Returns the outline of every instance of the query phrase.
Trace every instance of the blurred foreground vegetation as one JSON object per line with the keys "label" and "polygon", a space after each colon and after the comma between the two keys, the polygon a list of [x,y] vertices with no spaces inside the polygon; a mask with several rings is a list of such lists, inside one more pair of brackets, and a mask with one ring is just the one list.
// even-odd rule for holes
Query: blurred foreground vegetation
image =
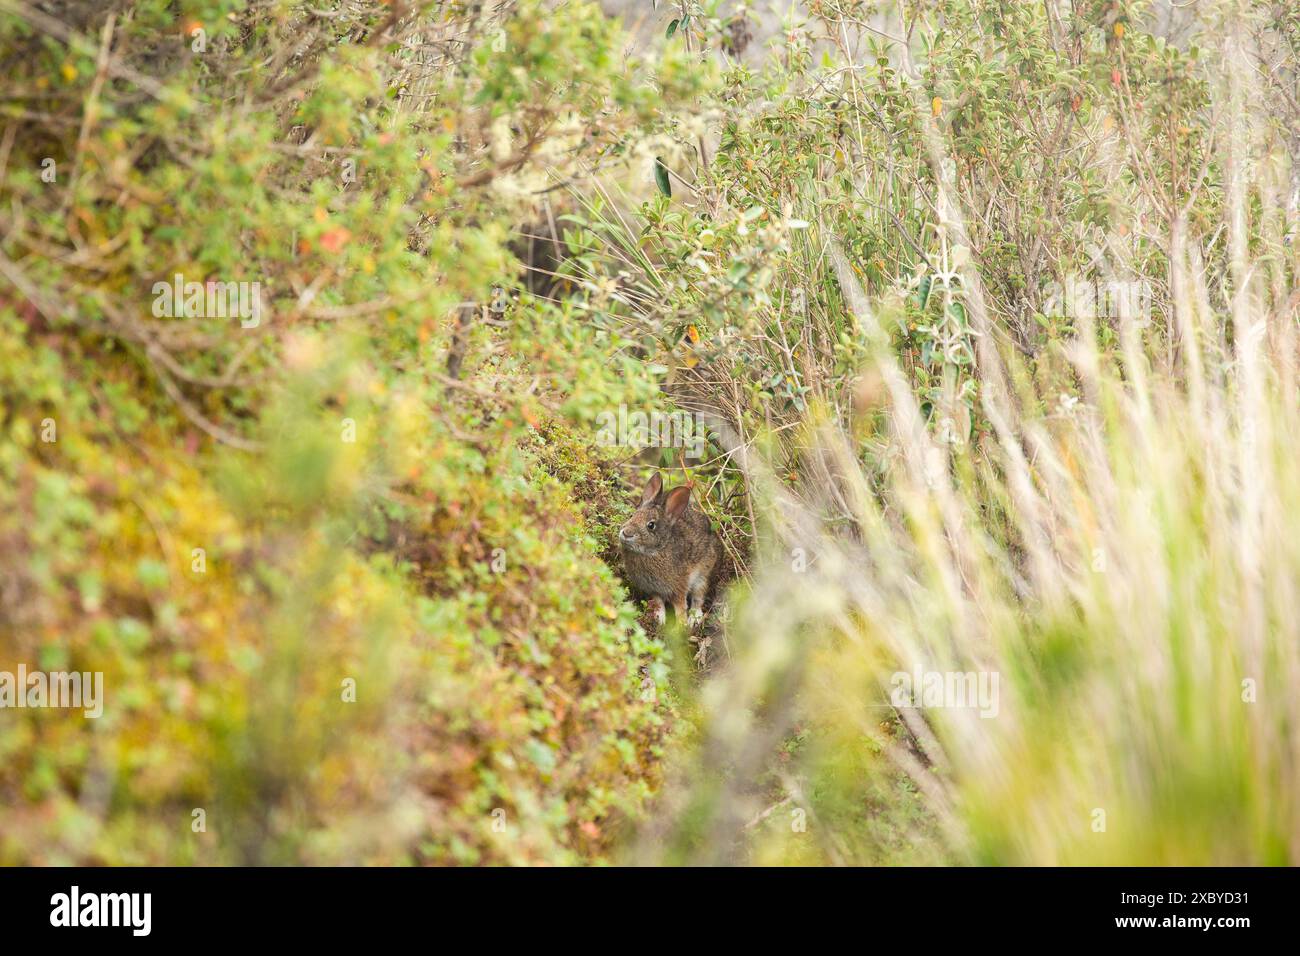
{"label": "blurred foreground vegetation", "polygon": [[[0,669],[103,671],[106,711],[0,710],[0,863],[1295,863],[1300,857],[1300,567],[1296,381],[1300,212],[1300,13],[1282,1],[1203,3],[817,0],[762,49],[750,48],[745,8],[685,1],[652,9],[668,37],[633,55],[617,23],[586,2],[155,1],[0,3]],[[709,668],[698,674],[677,630],[656,631],[620,582],[614,535],[651,465],[693,484],[738,573],[710,628]],[[707,453],[606,446],[597,423],[620,407],[696,414],[711,430]],[[898,672],[997,675],[997,711],[901,705],[891,693]],[[156,283],[259,282],[261,316],[158,314]]]}

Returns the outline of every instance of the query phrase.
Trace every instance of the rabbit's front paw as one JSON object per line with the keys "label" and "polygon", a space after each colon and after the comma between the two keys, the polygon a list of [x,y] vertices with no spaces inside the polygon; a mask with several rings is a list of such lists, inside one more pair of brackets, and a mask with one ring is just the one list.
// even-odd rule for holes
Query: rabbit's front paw
{"label": "rabbit's front paw", "polygon": [[662,627],[666,621],[666,613],[664,601],[661,598],[655,597],[648,600],[648,607],[651,612],[656,624]]}
{"label": "rabbit's front paw", "polygon": [[704,616],[702,609],[697,607],[690,610],[687,615],[687,627],[691,630],[697,630],[702,623]]}

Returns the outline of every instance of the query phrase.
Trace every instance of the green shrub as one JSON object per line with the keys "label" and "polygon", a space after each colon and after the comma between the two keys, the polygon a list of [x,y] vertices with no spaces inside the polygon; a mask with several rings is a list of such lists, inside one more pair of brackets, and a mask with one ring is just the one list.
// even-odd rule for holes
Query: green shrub
{"label": "green shrub", "polygon": [[[72,5],[58,19],[21,4],[0,16],[0,51],[12,95],[4,110],[0,400],[0,666],[103,671],[107,706],[98,722],[59,710],[5,711],[0,723],[0,859],[7,863],[572,862],[598,860],[659,782],[658,754],[674,723],[663,646],[647,637],[606,563],[611,503],[581,500],[615,473],[588,424],[595,410],[649,388],[635,366],[609,362],[604,335],[562,305],[526,300],[489,307],[517,282],[510,233],[547,201],[537,187],[629,146],[696,82],[669,60],[657,89],[653,67],[622,63],[620,32],[590,4],[512,3],[501,18],[446,4],[215,2]],[[259,282],[258,314],[212,314],[208,282]],[[165,289],[177,274],[202,286],[203,314],[179,314]]]}

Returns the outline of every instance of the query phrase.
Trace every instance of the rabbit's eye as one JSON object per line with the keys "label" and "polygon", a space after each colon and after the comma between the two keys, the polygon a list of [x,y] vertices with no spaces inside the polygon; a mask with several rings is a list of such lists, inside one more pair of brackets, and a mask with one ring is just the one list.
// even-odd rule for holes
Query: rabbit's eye
{"label": "rabbit's eye", "polygon": [[647,530],[653,531],[656,526],[656,522],[652,520],[647,523]]}

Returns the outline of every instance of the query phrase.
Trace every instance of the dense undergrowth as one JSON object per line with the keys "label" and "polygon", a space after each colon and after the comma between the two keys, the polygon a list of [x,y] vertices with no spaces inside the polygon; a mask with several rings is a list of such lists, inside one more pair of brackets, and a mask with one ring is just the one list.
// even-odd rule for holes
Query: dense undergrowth
{"label": "dense undergrowth", "polygon": [[[512,227],[542,208],[530,185],[538,175],[610,149],[674,95],[670,59],[657,89],[617,58],[618,31],[588,6],[557,18],[535,3],[512,7],[503,20],[443,5],[336,4],[319,16],[302,3],[72,4],[56,19],[27,4],[6,4],[0,30],[5,79],[0,407],[0,669],[103,671],[107,706],[97,721],[59,710],[5,710],[0,730],[0,861],[33,863],[292,862],[570,862],[601,859],[656,785],[674,714],[662,644],[646,635],[603,553],[628,502],[611,454],[575,425],[595,403],[634,399],[651,387],[632,360],[609,359],[601,333],[560,305],[509,318],[493,310],[493,287],[512,280]],[[154,283],[259,281],[261,315],[157,315]],[[601,131],[574,120],[600,113]]]}
{"label": "dense undergrowth", "polygon": [[[0,436],[0,667],[104,672],[105,714],[0,710],[0,862],[443,863],[1279,863],[1298,859],[1295,595],[1295,417],[1300,117],[1294,94],[1300,19],[1284,2],[1167,5],[1111,0],[1077,2],[816,0],[760,55],[735,56],[746,13],[691,1],[655,10],[672,33],[638,62],[616,26],[587,3],[161,2],[68,3],[63,10],[0,0]],[[619,581],[616,534],[651,466],[694,486],[739,578],[708,623],[712,669],[701,679],[679,631],[657,632]],[[622,410],[689,413],[710,430],[703,453],[602,438],[599,421]],[[897,673],[996,674],[1001,697],[982,708],[909,705],[891,693]],[[205,294],[234,281],[259,282],[259,314],[214,314]],[[180,276],[199,285],[192,308],[161,309],[155,288]]]}
{"label": "dense undergrowth", "polygon": [[[736,66],[723,77],[727,110],[712,165],[692,167],[697,206],[658,204],[637,225],[590,244],[624,260],[631,247],[646,248],[625,313],[632,328],[688,319],[697,362],[681,374],[676,396],[724,422],[725,483],[743,480],[758,521],[740,513],[738,527],[754,536],[749,586],[732,625],[745,651],[703,700],[704,738],[667,814],[639,846],[643,859],[700,862],[1293,863],[1300,843],[1293,789],[1296,750],[1293,501],[1300,188],[1296,16],[1286,4],[1230,3],[1175,9],[1158,4],[945,2],[917,5],[818,3],[763,69]],[[611,228],[614,218],[592,203],[589,216]]]}

